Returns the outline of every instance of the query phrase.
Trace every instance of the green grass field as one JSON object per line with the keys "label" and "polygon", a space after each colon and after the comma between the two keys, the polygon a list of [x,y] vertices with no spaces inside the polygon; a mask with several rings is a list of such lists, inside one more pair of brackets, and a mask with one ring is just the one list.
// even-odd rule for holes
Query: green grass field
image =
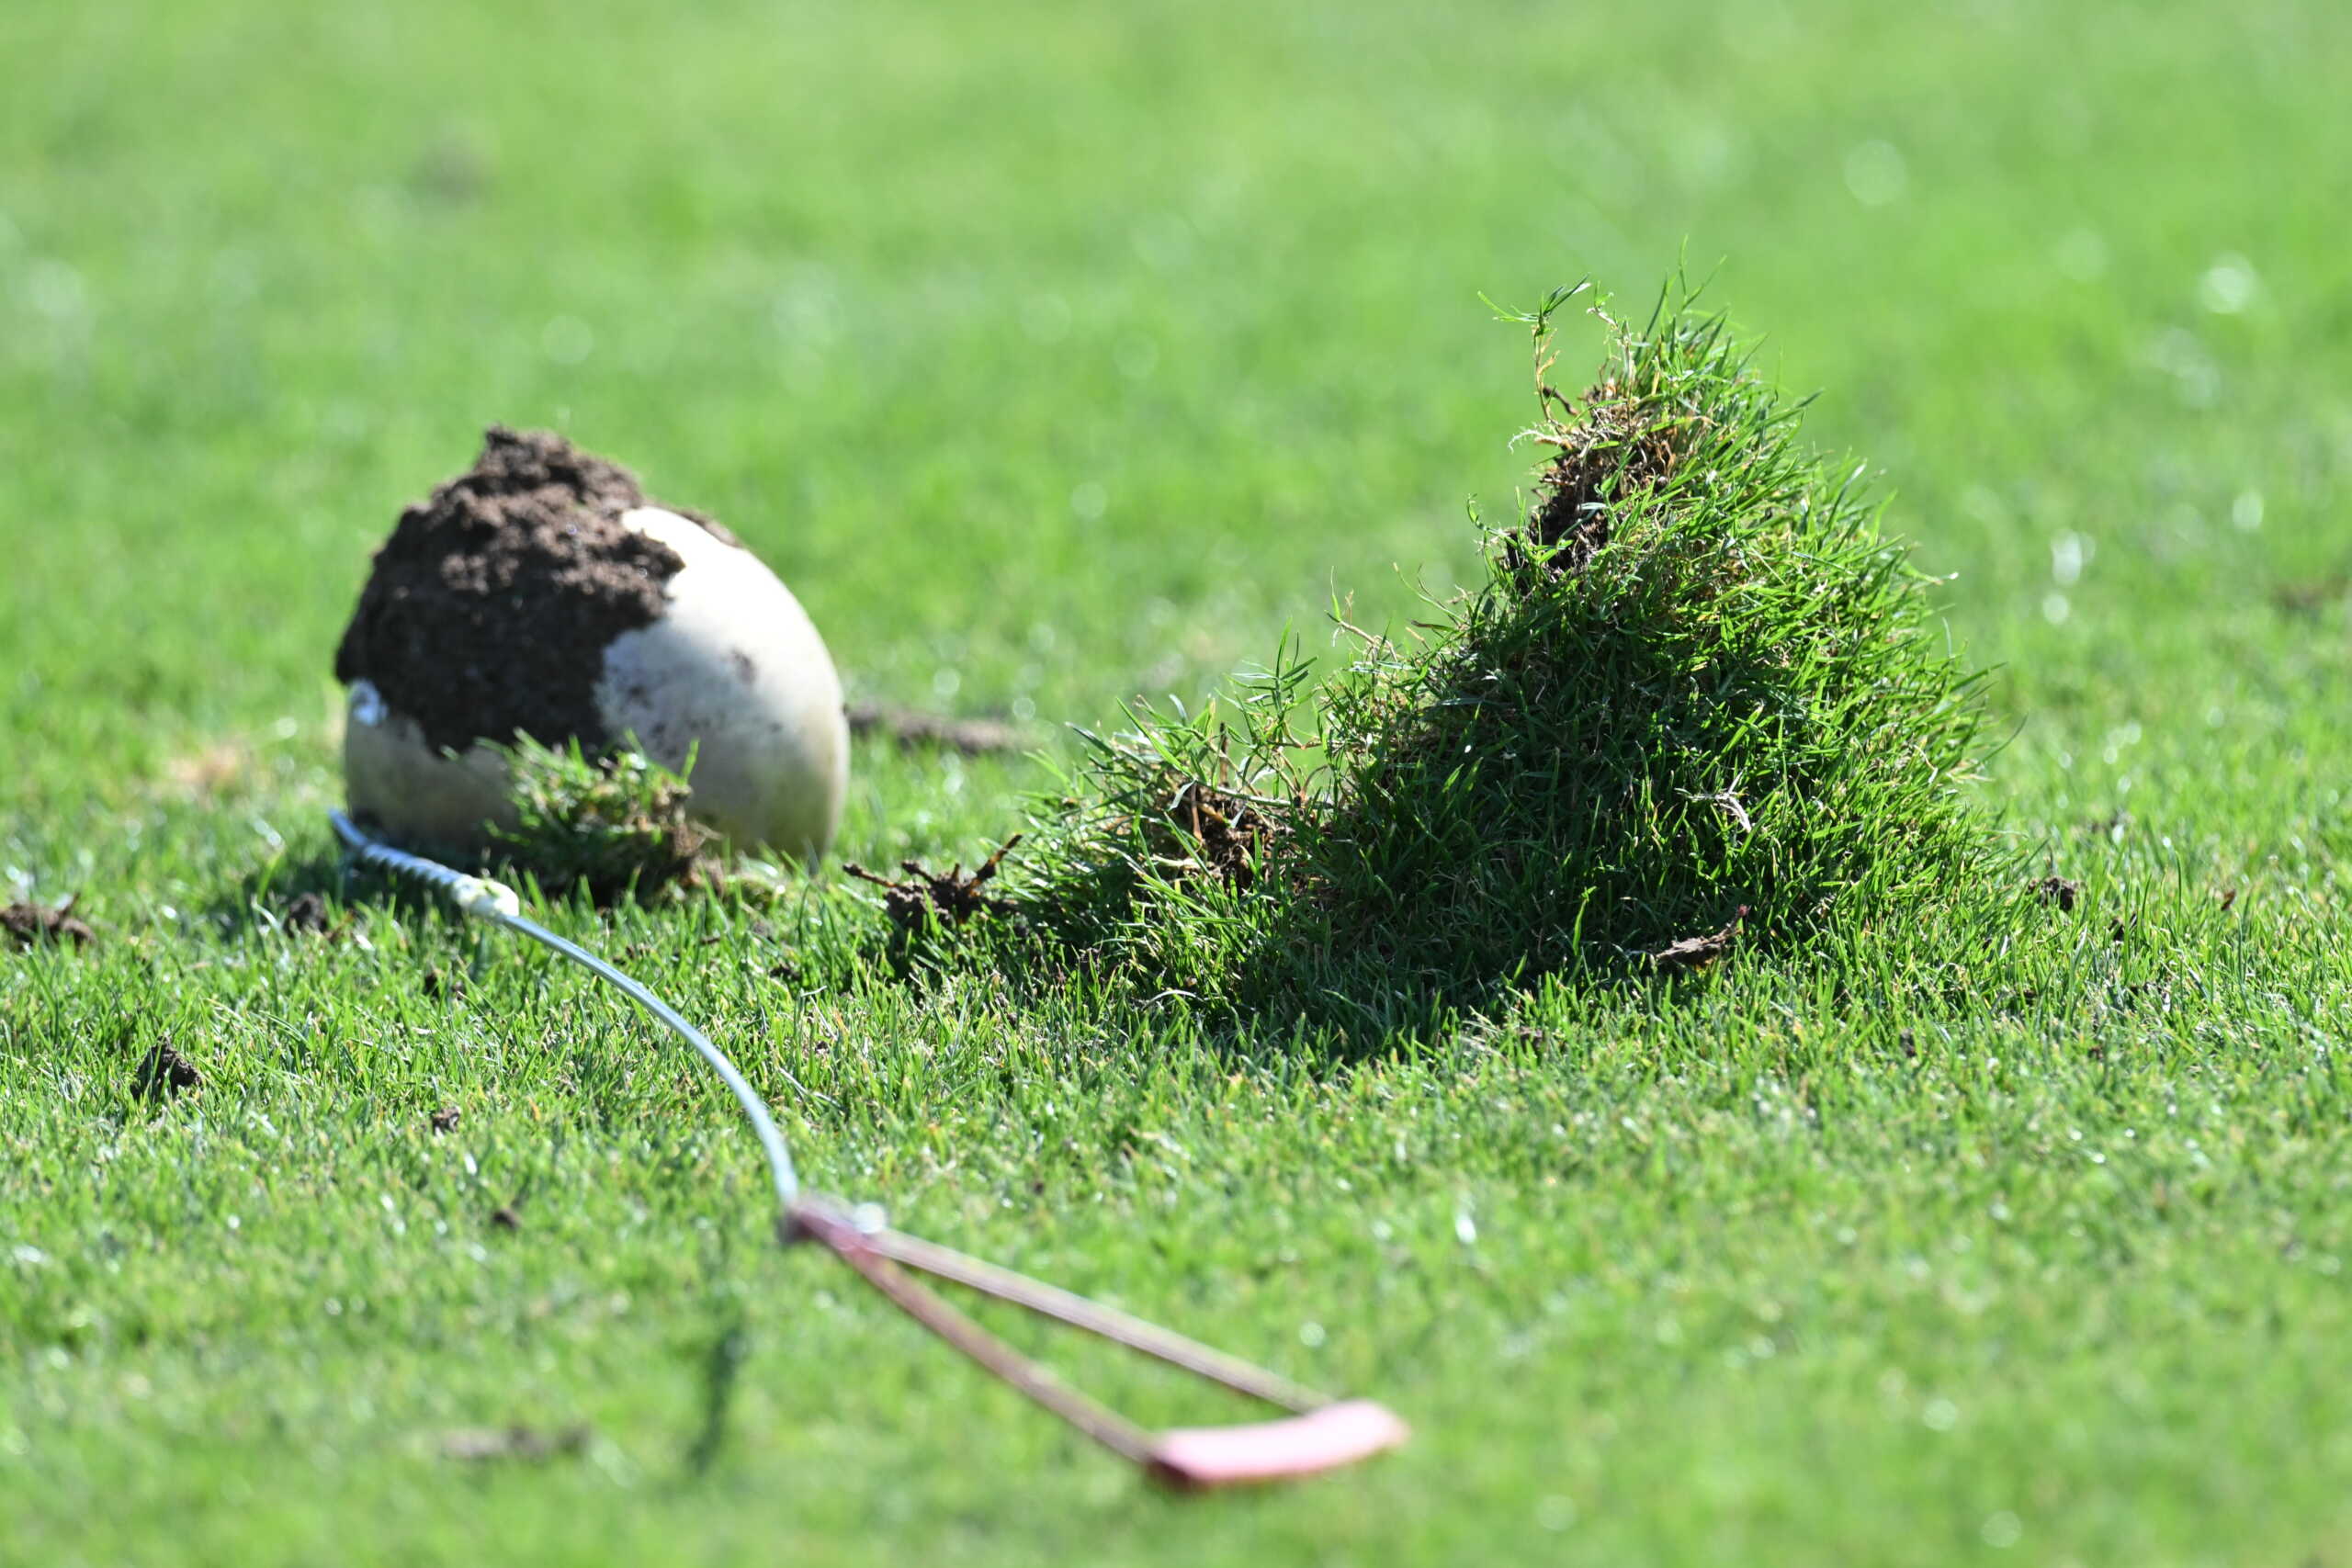
{"label": "green grass field", "polygon": [[[1651,6],[1046,6],[10,0],[0,19],[0,900],[78,898],[97,944],[0,953],[0,1563],[552,1562],[2324,1562],[2352,1557],[2352,14],[2328,0],[1672,4]],[[1508,514],[1531,462],[1525,334],[1491,315],[1589,273],[1638,309],[1686,254],[1791,388],[1823,389],[1811,436],[1869,459],[1971,660],[1996,666],[1985,809],[2081,901],[2011,939],[1959,922],[1746,955],[1670,987],[1562,977],[1442,1029],[1342,1039],[1172,997],[1009,984],[981,958],[914,987],[879,959],[874,890],[830,874],[788,900],[555,914],[734,1044],[782,1107],[817,1186],[886,1201],[907,1226],[1127,1305],[1312,1382],[1387,1399],[1419,1429],[1403,1453],[1301,1489],[1185,1504],[1160,1497],[968,1370],[821,1260],[768,1247],[756,1152],[717,1089],[577,972],[335,876],[336,636],[398,507],[468,461],[487,422],[556,426],[730,524],[796,587],[861,698],[1024,720],[1060,759],[1137,694],[1195,697],[1296,629],[1321,657],[1335,594],[1360,625],[1395,625],[1479,568],[1465,501]],[[974,862],[1018,824],[1046,762],[902,753],[859,750],[845,855]],[[1067,1351],[1083,1379],[1156,1420],[1232,1413],[1122,1362]],[[539,1461],[449,1459],[447,1433],[516,1424],[582,1439]],[[136,1093],[135,1065],[167,1037],[206,1081],[160,1104]],[[322,886],[352,925],[334,942],[277,929],[288,892]]]}

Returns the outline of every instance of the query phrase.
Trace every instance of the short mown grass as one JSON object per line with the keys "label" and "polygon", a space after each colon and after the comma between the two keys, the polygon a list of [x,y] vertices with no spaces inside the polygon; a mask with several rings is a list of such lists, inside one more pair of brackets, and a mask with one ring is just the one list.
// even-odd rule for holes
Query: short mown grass
{"label": "short mown grass", "polygon": [[[19,0],[0,14],[0,900],[74,905],[93,942],[0,941],[0,1561],[51,1563],[812,1562],[2333,1562],[2352,1549],[2352,1161],[2346,1158],[2352,543],[2352,277],[2329,174],[2352,159],[2340,6],[1662,6],[1615,14],[1362,6],[454,6]],[[572,969],[339,871],[332,649],[375,542],[492,421],[560,428],[741,534],[809,605],[860,700],[1009,720],[1046,735],[1046,761],[861,743],[842,854],[868,866],[976,864],[1010,834],[1136,701],[1198,703],[1284,639],[1319,682],[1379,637],[1490,581],[1482,530],[1525,513],[1526,341],[1484,308],[1589,272],[1632,297],[1688,250],[1780,389],[1820,389],[1806,443],[1865,455],[1961,669],[1985,668],[1983,780],[1963,792],[2018,875],[2077,885],[2068,903],[1930,897],[1731,950],[1690,974],[1560,963],[1432,1007],[1347,984],[1283,1005],[1043,959],[1010,922],[972,921],[947,962],[910,953],[854,878],[544,910],[708,1023],[777,1098],[815,1185],[886,1202],[905,1224],[1402,1410],[1417,1441],[1375,1467],[1294,1491],[1180,1506],[1152,1494],[944,1354],[821,1261],[769,1244],[755,1149],[694,1065]],[[1069,1353],[1081,1379],[1155,1420],[1227,1410],[1116,1360]],[[1228,975],[1235,923],[1191,919],[1172,974]],[[1710,903],[1611,937],[1638,951],[1723,927]],[[166,1041],[201,1081],[177,1089],[140,1070]],[[1591,363],[1602,331],[1562,317],[1563,365]]]}

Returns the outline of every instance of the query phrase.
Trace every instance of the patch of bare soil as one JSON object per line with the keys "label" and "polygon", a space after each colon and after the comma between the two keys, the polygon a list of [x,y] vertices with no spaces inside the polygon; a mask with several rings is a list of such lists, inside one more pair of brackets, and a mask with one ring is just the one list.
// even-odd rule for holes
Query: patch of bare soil
{"label": "patch of bare soil", "polygon": [[164,767],[164,775],[176,789],[196,798],[209,800],[223,795],[244,782],[255,761],[252,748],[238,741],[220,741],[171,760]]}
{"label": "patch of bare soil", "polygon": [[2352,580],[2340,574],[2327,578],[2283,583],[2273,587],[2270,595],[2272,604],[2284,615],[2303,618],[2316,618],[2325,611],[2344,601],[2352,591]]}
{"label": "patch of bare soil", "polygon": [[541,1462],[582,1451],[594,1438],[593,1428],[582,1423],[549,1431],[518,1423],[501,1427],[472,1427],[453,1429],[441,1435],[437,1446],[442,1456],[453,1461],[476,1464],[501,1461]]}
{"label": "patch of bare soil", "polygon": [[1527,437],[1554,450],[1537,479],[1535,498],[1522,533],[1528,548],[1514,542],[1505,550],[1506,563],[1515,570],[1540,558],[1555,572],[1580,571],[1611,539],[1611,512],[1628,496],[1671,482],[1680,464],[1681,448],[1667,399],[1658,389],[1630,386],[1614,378],[1599,380],[1578,399],[1568,399],[1545,379],[1552,362],[1546,355],[1536,365],[1537,394],[1543,418]]}
{"label": "patch of bare soil", "polygon": [[1190,841],[1190,853],[1177,862],[1181,869],[1188,859],[1192,865],[1231,886],[1247,889],[1254,880],[1256,857],[1273,830],[1266,810],[1247,797],[1196,779],[1184,782],[1170,798],[1166,812],[1167,821]]}

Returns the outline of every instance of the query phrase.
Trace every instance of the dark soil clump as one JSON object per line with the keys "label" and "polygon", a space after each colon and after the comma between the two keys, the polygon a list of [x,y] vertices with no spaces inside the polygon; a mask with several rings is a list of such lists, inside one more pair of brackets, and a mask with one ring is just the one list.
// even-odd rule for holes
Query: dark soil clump
{"label": "dark soil clump", "polygon": [[1166,808],[1166,822],[1174,834],[1153,836],[1168,840],[1162,856],[1165,873],[1175,878],[1202,872],[1220,882],[1247,890],[1255,879],[1255,858],[1275,830],[1267,810],[1245,796],[1200,779],[1187,779],[1176,789]]}
{"label": "dark soil clump", "polygon": [[153,1099],[200,1088],[204,1080],[197,1067],[166,1040],[159,1043],[141,1061],[137,1070],[136,1081],[139,1093],[143,1097]]}
{"label": "dark soil clump", "polygon": [[954,750],[968,757],[1021,750],[1027,742],[1027,733],[1013,724],[991,718],[957,718],[873,703],[856,703],[846,707],[846,717],[853,735],[878,735],[895,741],[903,750],[928,748]]}
{"label": "dark soil clump", "polygon": [[2072,912],[2082,896],[2082,885],[2078,882],[2052,874],[2032,886],[2034,893],[2044,903],[2054,907],[2062,912]]}
{"label": "dark soil clump", "polygon": [[913,860],[900,863],[904,880],[883,876],[853,863],[842,866],[847,874],[884,888],[886,912],[895,931],[904,935],[920,931],[932,919],[952,927],[960,927],[979,914],[1006,911],[1011,906],[982,890],[997,874],[1006,854],[1022,840],[1017,833],[967,875],[958,863],[944,874],[933,874]]}
{"label": "dark soil clump", "polygon": [[554,746],[574,737],[592,749],[609,743],[594,698],[604,650],[619,634],[646,626],[662,615],[668,582],[684,564],[673,549],[622,526],[622,514],[651,502],[628,469],[578,449],[557,434],[492,426],[474,467],[406,510],[381,549],[336,654],[334,674],[344,684],[370,680],[393,711],[416,720],[432,746],[460,750],[481,739],[504,743],[525,734]]}
{"label": "dark soil clump", "polygon": [[1650,954],[1654,966],[1661,972],[1690,973],[1707,967],[1733,949],[1749,912],[1747,906],[1741,906],[1732,919],[1721,931],[1676,942]]}
{"label": "dark soil clump", "polygon": [[282,929],[288,933],[322,937],[332,935],[337,930],[323,895],[313,891],[300,894],[289,901],[280,917]]}
{"label": "dark soil clump", "polygon": [[1505,540],[1502,553],[1507,567],[1521,571],[1540,559],[1556,570],[1582,570],[1611,539],[1612,513],[1640,492],[1662,488],[1675,478],[1684,454],[1674,422],[1668,389],[1611,377],[1599,381],[1579,400],[1569,400],[1545,380],[1550,360],[1538,361],[1538,401],[1545,418],[1529,437],[1554,451],[1539,476],[1522,537]]}
{"label": "dark soil clump", "polygon": [[19,947],[30,947],[44,942],[71,942],[77,947],[86,946],[96,939],[89,925],[72,916],[74,900],[70,898],[63,904],[53,908],[21,901],[0,908],[0,931],[4,931]]}

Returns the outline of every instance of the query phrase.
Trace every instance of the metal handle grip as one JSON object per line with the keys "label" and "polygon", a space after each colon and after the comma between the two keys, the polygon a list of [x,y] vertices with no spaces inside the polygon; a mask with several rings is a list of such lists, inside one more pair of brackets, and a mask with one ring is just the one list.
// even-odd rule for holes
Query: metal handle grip
{"label": "metal handle grip", "polygon": [[1405,1422],[1381,1404],[1367,1399],[1335,1402],[1306,1415],[1246,1425],[1170,1430],[1155,1436],[1145,1463],[1152,1479],[1180,1490],[1193,1491],[1299,1478],[1352,1464],[1406,1442],[1410,1431]]}

